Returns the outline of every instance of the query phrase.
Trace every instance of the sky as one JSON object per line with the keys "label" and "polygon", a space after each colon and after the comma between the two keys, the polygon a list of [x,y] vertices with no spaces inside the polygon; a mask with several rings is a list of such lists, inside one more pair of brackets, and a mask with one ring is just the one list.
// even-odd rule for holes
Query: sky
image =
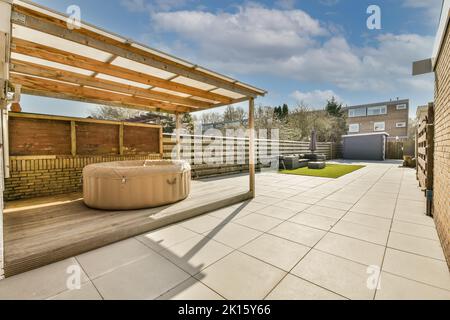
{"label": "sky", "polygon": [[[416,107],[433,101],[434,79],[432,74],[415,77],[411,76],[412,62],[431,57],[441,9],[441,0],[280,0],[276,1],[180,0],[40,0],[35,2],[64,13],[70,5],[78,5],[81,9],[82,20],[163,51],[268,91],[268,95],[257,100],[257,105],[276,106],[286,103],[292,107],[303,104],[316,109],[324,108],[326,100],[334,96],[345,105],[350,105],[379,102],[398,98],[411,100],[411,116],[415,115]],[[44,98],[22,96],[23,111],[85,117],[94,109],[95,105]],[[369,29],[366,22],[370,16],[367,11],[370,5],[377,5],[381,11],[381,29]]]}

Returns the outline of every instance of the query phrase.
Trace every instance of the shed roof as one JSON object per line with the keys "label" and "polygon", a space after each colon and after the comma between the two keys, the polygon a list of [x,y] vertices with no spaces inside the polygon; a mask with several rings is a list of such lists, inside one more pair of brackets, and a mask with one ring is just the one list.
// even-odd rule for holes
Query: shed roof
{"label": "shed roof", "polygon": [[68,16],[25,0],[14,0],[12,11],[12,38],[10,68],[10,82],[15,85],[21,85],[23,93],[58,98],[98,103],[109,105],[167,112],[193,112],[244,101],[265,95],[266,91],[212,71],[194,64],[83,22],[77,29],[68,23]]}
{"label": "shed roof", "polygon": [[354,138],[368,136],[391,136],[386,132],[375,132],[373,133],[367,133],[357,134],[343,135],[342,138]]}

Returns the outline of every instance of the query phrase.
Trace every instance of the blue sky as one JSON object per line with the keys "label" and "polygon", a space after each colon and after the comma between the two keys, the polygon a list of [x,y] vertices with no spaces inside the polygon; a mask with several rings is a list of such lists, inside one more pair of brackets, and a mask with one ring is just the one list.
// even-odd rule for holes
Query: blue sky
{"label": "blue sky", "polygon": [[[277,1],[175,0],[110,0],[106,1],[72,0],[39,0],[38,3],[62,12],[70,5],[80,5],[83,20],[106,29],[259,87],[270,91],[267,96],[258,100],[258,104],[275,106],[287,102],[291,107],[302,103],[314,108],[322,108],[326,100],[333,95],[346,104],[358,104],[389,100],[397,97],[411,99],[412,115],[416,106],[425,104],[433,99],[433,75],[428,75],[412,78],[411,65],[413,61],[430,57],[440,14],[441,0],[281,0]],[[48,113],[75,116],[87,116],[95,106],[80,103],[24,96],[21,102],[25,112]],[[366,12],[369,5],[378,5],[381,9],[382,30],[369,30],[365,23],[369,16]]]}

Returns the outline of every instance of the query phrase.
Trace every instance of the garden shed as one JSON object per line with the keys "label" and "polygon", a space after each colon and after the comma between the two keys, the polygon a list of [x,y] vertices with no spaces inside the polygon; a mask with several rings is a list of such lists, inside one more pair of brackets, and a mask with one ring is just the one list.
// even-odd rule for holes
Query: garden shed
{"label": "garden shed", "polygon": [[344,159],[353,160],[359,160],[382,161],[386,160],[386,144],[389,134],[384,132],[382,133],[373,133],[367,134],[349,135],[343,136],[343,155]]}

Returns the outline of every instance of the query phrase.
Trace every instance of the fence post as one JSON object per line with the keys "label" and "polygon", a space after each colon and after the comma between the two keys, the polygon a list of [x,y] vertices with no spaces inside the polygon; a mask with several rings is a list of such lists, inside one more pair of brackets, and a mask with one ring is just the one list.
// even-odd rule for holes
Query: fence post
{"label": "fence post", "polygon": [[255,183],[255,129],[254,124],[255,126],[255,121],[254,117],[255,117],[254,107],[255,103],[254,102],[254,98],[250,98],[249,103],[249,128],[250,132],[249,133],[249,164],[250,180],[249,184],[250,188],[250,192],[254,198],[256,194]]}

